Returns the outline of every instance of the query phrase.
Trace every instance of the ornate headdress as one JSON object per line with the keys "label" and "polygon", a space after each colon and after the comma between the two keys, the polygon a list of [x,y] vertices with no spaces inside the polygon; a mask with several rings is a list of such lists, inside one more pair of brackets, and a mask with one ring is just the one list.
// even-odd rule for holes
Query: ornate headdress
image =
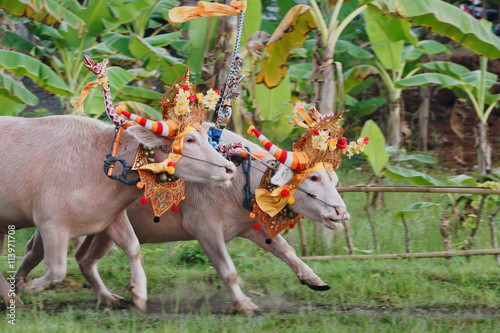
{"label": "ornate headdress", "polygon": [[189,82],[189,69],[184,76],[179,77],[176,81],[163,95],[161,106],[162,116],[165,122],[154,122],[127,112],[122,113],[139,124],[157,133],[166,121],[174,122],[177,134],[171,147],[171,151],[165,161],[158,163],[154,163],[154,151],[141,146],[137,153],[133,168],[138,171],[141,178],[141,185],[145,187],[145,199],[140,202],[146,203],[149,198],[155,215],[155,222],[159,222],[159,216],[172,207],[174,211],[179,210],[177,206],[184,198],[184,180],[173,175],[175,171],[175,165],[182,155],[183,149],[183,137],[188,133],[195,130],[205,133],[202,125],[206,118],[209,111],[214,110],[220,97],[220,93],[211,89],[205,94],[196,93],[196,86]]}
{"label": "ornate headdress", "polygon": [[[303,102],[297,102],[294,109],[294,120],[298,125],[308,130],[295,144],[293,153],[279,148],[271,142],[259,131],[252,126],[248,129],[248,133],[257,137],[268,151],[280,162],[294,170],[299,171],[289,183],[279,187],[270,185],[269,181],[262,180],[261,187],[256,190],[254,208],[251,217],[258,215],[258,224],[254,227],[258,229],[260,224],[265,224],[271,239],[288,227],[294,227],[300,218],[288,213],[292,211],[289,206],[295,202],[293,196],[297,189],[310,172],[317,170],[322,170],[328,173],[333,181],[333,173],[341,164],[345,155],[350,158],[353,154],[363,152],[369,138],[360,139],[347,143],[347,139],[343,137],[344,130],[340,125],[343,112],[336,116],[332,114],[322,115],[313,107],[309,108],[310,114],[305,110]],[[270,173],[266,176],[271,177]]]}

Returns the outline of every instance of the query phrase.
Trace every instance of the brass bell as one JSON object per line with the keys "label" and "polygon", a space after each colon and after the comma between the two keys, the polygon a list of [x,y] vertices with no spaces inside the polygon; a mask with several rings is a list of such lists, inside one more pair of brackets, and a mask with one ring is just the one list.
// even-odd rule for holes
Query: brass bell
{"label": "brass bell", "polygon": [[149,154],[152,158],[155,154],[155,153],[153,149],[152,148],[149,152]]}
{"label": "brass bell", "polygon": [[145,156],[148,157],[149,157],[149,152],[147,149],[144,153]]}
{"label": "brass bell", "polygon": [[149,163],[154,163],[155,161],[155,159],[151,157],[149,157],[148,160]]}
{"label": "brass bell", "polygon": [[161,182],[166,182],[168,179],[167,175],[165,173],[161,173],[159,177]]}
{"label": "brass bell", "polygon": [[287,217],[290,219],[292,219],[296,218],[297,214],[296,213],[292,211],[288,211]]}

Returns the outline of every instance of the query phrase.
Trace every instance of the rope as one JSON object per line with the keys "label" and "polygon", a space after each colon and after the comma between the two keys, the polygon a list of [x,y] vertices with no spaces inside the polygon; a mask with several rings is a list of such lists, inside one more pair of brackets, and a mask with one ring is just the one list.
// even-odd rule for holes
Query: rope
{"label": "rope", "polygon": [[[306,191],[307,190],[303,190],[300,186],[296,186],[296,185],[290,182],[286,184],[296,187],[298,191],[300,191],[310,197],[322,203],[327,206],[335,209],[335,206],[332,205],[318,198],[317,197],[316,195]],[[211,162],[184,154],[179,154],[186,158],[213,165],[221,167],[225,167],[225,166],[215,163]],[[266,170],[262,170],[250,164],[249,168],[256,170],[264,174]],[[272,168],[263,162],[261,161],[261,163],[270,169],[277,170],[277,168]],[[168,153],[172,151],[162,148],[163,146],[159,148],[164,152]]]}

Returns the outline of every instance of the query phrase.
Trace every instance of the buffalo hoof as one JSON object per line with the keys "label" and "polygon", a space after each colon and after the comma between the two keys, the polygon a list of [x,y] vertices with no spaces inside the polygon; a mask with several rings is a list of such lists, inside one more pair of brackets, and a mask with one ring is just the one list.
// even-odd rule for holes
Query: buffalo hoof
{"label": "buffalo hoof", "polygon": [[135,297],[133,296],[132,300],[135,307],[139,309],[140,310],[145,312],[147,308],[147,299],[145,298]]}
{"label": "buffalo hoof", "polygon": [[304,285],[306,285],[311,289],[317,291],[324,291],[329,290],[332,288],[327,284],[323,284],[319,285],[307,283],[307,282],[303,280],[299,281]]}
{"label": "buffalo hoof", "polygon": [[237,301],[233,302],[233,307],[236,312],[239,313],[246,315],[251,315],[258,314],[261,312],[260,308],[256,305],[248,298],[245,299],[241,301]]}
{"label": "buffalo hoof", "polygon": [[98,297],[100,303],[106,307],[104,308],[120,309],[124,309],[133,306],[132,302],[127,300],[120,296],[115,294],[109,293],[105,294],[103,294]]}

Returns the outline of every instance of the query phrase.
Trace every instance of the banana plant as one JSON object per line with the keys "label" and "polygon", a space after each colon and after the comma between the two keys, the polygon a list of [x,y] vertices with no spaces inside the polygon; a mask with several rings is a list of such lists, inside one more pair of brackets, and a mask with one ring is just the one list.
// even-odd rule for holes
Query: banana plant
{"label": "banana plant", "polygon": [[435,41],[429,40],[420,41],[411,33],[411,23],[402,19],[394,18],[389,18],[379,13],[377,9],[370,7],[365,13],[366,30],[371,46],[376,58],[367,61],[377,68],[381,79],[384,84],[387,91],[389,103],[389,114],[387,118],[387,137],[389,145],[394,146],[401,147],[403,142],[402,137],[402,111],[404,102],[401,96],[403,89],[394,83],[404,78],[410,78],[420,70],[420,66],[415,66],[419,61],[423,54],[438,54],[444,52],[451,53],[445,46]]}
{"label": "banana plant", "polygon": [[[15,32],[7,31],[3,33],[0,43],[9,48],[8,54],[0,58],[0,67],[19,77],[24,73],[18,68],[29,67],[25,72],[35,73],[31,78],[41,87],[61,97],[66,113],[74,112],[71,97],[77,96],[84,84],[91,79],[90,72],[83,67],[83,54],[88,54],[94,58],[110,57],[116,60],[128,61],[135,64],[138,59],[142,60],[146,70],[138,68],[127,71],[119,69],[112,69],[113,74],[120,77],[118,85],[111,83],[116,94],[126,101],[147,102],[159,99],[160,94],[149,90],[127,85],[130,81],[147,76],[156,75],[169,80],[185,69],[173,64],[180,62],[161,47],[176,40],[180,34],[158,34],[164,30],[151,17],[166,19],[166,11],[178,3],[171,0],[150,0],[130,2],[121,0],[110,2],[95,0],[87,0],[83,6],[76,0],[38,0],[34,1],[20,0],[0,0],[0,7],[8,13],[9,18],[23,24],[37,42],[33,43]],[[14,86],[10,85],[3,79],[3,87],[0,91],[3,97],[12,96]],[[136,33],[144,33],[148,27],[157,27],[157,35],[146,38]],[[98,116],[103,113],[101,99],[99,109],[86,108]],[[10,102],[36,104],[35,99],[25,99]],[[24,95],[29,96],[29,92],[20,84],[15,87],[18,96],[20,90],[24,90]],[[108,44],[97,44],[98,37],[102,37]],[[112,33],[113,29],[124,33],[128,32],[129,36]],[[91,93],[89,102],[95,94],[97,99],[99,94]],[[30,53],[30,57],[20,52]],[[23,108],[16,106],[17,111]],[[43,74],[37,77],[36,73]]]}
{"label": "banana plant", "polygon": [[[337,71],[337,80],[342,80],[343,72],[340,64],[334,62],[334,54],[341,35],[352,20],[365,10],[366,6],[357,7],[357,1],[347,1],[343,12],[341,12],[344,2],[343,0],[338,0],[328,18],[328,24],[315,0],[310,0],[310,6],[304,5],[297,5],[291,8],[274,32],[266,46],[267,52],[262,61],[260,71],[257,76],[257,83],[263,83],[269,88],[274,88],[286,77],[288,68],[287,62],[293,50],[303,45],[311,31],[317,30],[318,34],[316,49],[320,51],[316,75],[321,78],[318,89],[317,100],[318,109],[323,113],[330,113],[342,108],[342,101],[343,95],[341,85],[337,86],[335,76]],[[347,41],[342,41],[341,48],[345,51],[362,53],[362,49]],[[339,100],[337,108],[337,99]]]}
{"label": "banana plant", "polygon": [[432,73],[423,73],[410,78],[399,80],[396,84],[399,88],[404,88],[412,86],[425,86],[432,83],[437,84],[439,88],[445,88],[452,89],[457,96],[466,98],[473,107],[476,113],[478,120],[478,136],[479,140],[478,151],[478,171],[482,174],[489,174],[491,171],[491,148],[488,142],[488,119],[493,109],[497,106],[500,101],[500,94],[492,95],[489,90],[497,80],[497,75],[487,72],[487,58],[480,57],[480,70],[471,71],[460,65],[449,62],[436,62],[423,64],[423,67],[428,69]]}

